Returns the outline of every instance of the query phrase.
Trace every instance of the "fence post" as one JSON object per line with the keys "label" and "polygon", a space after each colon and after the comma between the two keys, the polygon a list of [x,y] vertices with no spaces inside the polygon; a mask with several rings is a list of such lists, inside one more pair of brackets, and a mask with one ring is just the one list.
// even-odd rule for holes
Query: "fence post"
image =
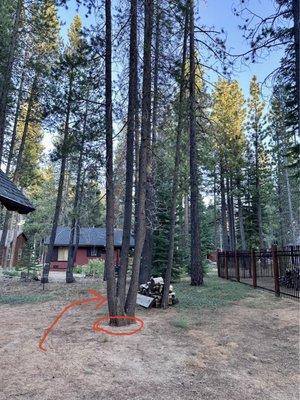
{"label": "fence post", "polygon": [[220,277],[220,253],[218,249],[217,254],[217,263],[218,277]]}
{"label": "fence post", "polygon": [[257,288],[257,274],[256,263],[256,259],[255,250],[252,249],[251,252],[251,267],[252,271],[253,287],[256,288]]}
{"label": "fence post", "polygon": [[235,251],[235,264],[236,274],[236,278],[237,282],[240,282],[240,277],[239,266],[238,253],[239,252]]}
{"label": "fence post", "polygon": [[274,282],[275,290],[275,294],[277,297],[280,296],[280,292],[279,275],[279,269],[278,260],[277,247],[278,246],[274,245],[272,247],[272,259],[274,275]]}
{"label": "fence post", "polygon": [[294,254],[294,247],[292,244],[290,247],[291,255],[292,266],[293,265],[295,265]]}
{"label": "fence post", "polygon": [[228,252],[226,251],[224,251],[224,259],[225,275],[225,279],[229,280],[228,279]]}

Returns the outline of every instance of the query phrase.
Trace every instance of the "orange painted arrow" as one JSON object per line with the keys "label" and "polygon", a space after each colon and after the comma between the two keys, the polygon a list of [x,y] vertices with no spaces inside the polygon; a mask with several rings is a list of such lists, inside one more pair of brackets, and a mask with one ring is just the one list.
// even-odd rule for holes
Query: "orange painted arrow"
{"label": "orange painted arrow", "polygon": [[47,351],[45,347],[44,348],[44,344],[47,338],[51,332],[58,323],[59,321],[67,311],[75,307],[92,302],[96,302],[96,308],[100,308],[105,304],[107,303],[107,298],[97,291],[92,289],[87,289],[88,293],[93,296],[93,297],[80,300],[74,301],[63,308],[63,309],[55,318],[51,324],[45,331],[40,340],[38,344],[39,349],[45,352]]}

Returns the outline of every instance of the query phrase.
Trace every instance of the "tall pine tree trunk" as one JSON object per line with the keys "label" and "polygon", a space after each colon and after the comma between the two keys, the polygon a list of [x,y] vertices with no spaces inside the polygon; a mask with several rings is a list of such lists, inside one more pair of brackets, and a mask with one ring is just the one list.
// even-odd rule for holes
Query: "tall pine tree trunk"
{"label": "tall pine tree trunk", "polygon": [[[21,169],[24,151],[29,129],[29,124],[31,120],[32,116],[32,110],[36,94],[37,84],[37,76],[35,76],[31,87],[25,119],[24,126],[22,134],[20,147],[18,153],[15,169],[13,177],[13,182],[17,184],[19,179],[19,174]],[[0,260],[2,266],[6,266],[7,262],[6,261],[8,253],[5,248],[5,244],[10,223],[11,216],[11,212],[6,209],[4,223],[2,229],[2,234],[0,242]],[[9,165],[10,165],[13,154],[9,156]],[[10,151],[12,151],[12,142],[11,147]],[[16,129],[17,125],[13,128]],[[17,122],[15,120],[15,125]]]}
{"label": "tall pine tree trunk", "polygon": [[264,249],[264,238],[262,224],[262,210],[261,203],[260,182],[260,175],[259,154],[258,132],[255,132],[255,201],[256,215],[258,228],[259,240],[259,245],[260,249]]}
{"label": "tall pine tree trunk", "polygon": [[4,268],[6,267],[6,263],[7,251],[8,250],[5,245],[10,224],[10,223],[12,216],[12,212],[6,210],[5,214],[4,221],[2,229],[2,233],[0,243],[0,265]]}
{"label": "tall pine tree trunk", "polygon": [[78,161],[76,181],[75,195],[74,199],[73,210],[73,214],[71,226],[70,236],[68,250],[68,258],[66,274],[66,283],[73,283],[75,280],[73,274],[74,264],[76,257],[76,253],[75,251],[76,245],[74,242],[75,234],[75,230],[77,229],[80,210],[79,211],[79,206],[81,190],[81,177],[83,161],[84,143],[85,132],[86,128],[87,110],[86,110],[84,118],[84,123],[81,142],[80,147],[80,152]]}
{"label": "tall pine tree trunk", "polygon": [[16,250],[17,242],[19,227],[20,220],[20,216],[17,212],[15,218],[15,219],[13,227],[13,234],[11,244],[11,250],[10,254],[9,267],[10,269],[13,268],[14,264]]}
{"label": "tall pine tree trunk", "polygon": [[224,180],[224,171],[223,162],[221,159],[220,166],[220,185],[221,205],[221,215],[222,235],[222,246],[224,251],[229,250],[228,233],[227,228],[226,207],[225,189]]}
{"label": "tall pine tree trunk", "polygon": [[[139,160],[140,138],[140,110],[139,87],[139,78],[137,73],[137,93],[135,109],[135,127],[134,150],[134,236],[136,235],[137,225],[138,219],[137,214],[138,206],[137,208],[138,200],[138,187],[139,165]],[[137,71],[139,66],[138,59],[138,48],[137,51]]]}
{"label": "tall pine tree trunk", "polygon": [[[106,25],[105,38],[105,117],[106,139],[106,248],[105,271],[107,282],[107,294],[109,315],[112,317],[117,314],[116,301],[116,289],[114,255],[114,194],[113,171],[113,136],[112,113],[112,27],[111,4],[111,0],[105,0],[105,21]],[[110,318],[110,324],[115,326],[118,320]]]}
{"label": "tall pine tree trunk", "polygon": [[127,121],[127,136],[126,159],[126,173],[125,194],[124,217],[122,243],[120,262],[120,269],[118,278],[117,295],[117,305],[118,315],[123,315],[125,312],[126,280],[128,264],[128,255],[130,247],[131,227],[132,216],[133,186],[134,160],[134,141],[136,133],[135,118],[137,99],[137,16],[137,0],[131,0],[131,5],[130,14],[131,18],[130,27],[130,43],[129,66],[129,94]]}
{"label": "tall pine tree trunk", "polygon": [[158,93],[158,77],[159,69],[160,47],[160,35],[161,13],[158,1],[156,6],[155,43],[154,63],[153,86],[152,129],[152,141],[151,148],[149,152],[149,168],[150,172],[147,177],[146,213],[146,236],[142,254],[140,274],[140,283],[144,283],[148,281],[151,276],[153,252],[153,236],[155,221],[155,206],[156,196],[155,192],[156,180],[156,161],[153,155],[153,149],[155,149],[157,130]]}
{"label": "tall pine tree trunk", "polygon": [[235,250],[236,248],[235,228],[234,211],[234,205],[233,200],[232,189],[231,178],[226,177],[226,181],[227,201],[228,218],[229,226],[229,244],[230,250]]}
{"label": "tall pine tree trunk", "polygon": [[190,172],[191,214],[191,284],[197,286],[203,284],[203,279],[201,255],[200,221],[199,196],[198,160],[197,153],[196,126],[196,113],[195,115],[196,105],[195,90],[196,86],[195,77],[195,59],[194,16],[194,0],[189,0],[189,10],[190,18],[189,22],[190,36],[190,55],[189,84],[190,106],[189,112],[190,148]]}
{"label": "tall pine tree trunk", "polygon": [[17,2],[14,22],[10,45],[8,53],[8,58],[4,74],[3,84],[1,89],[0,98],[0,166],[2,161],[5,132],[6,118],[8,98],[9,92],[11,88],[12,69],[14,61],[16,48],[18,40],[18,33],[20,25],[21,14],[23,1],[19,0]]}
{"label": "tall pine tree trunk", "polygon": [[16,184],[19,180],[19,176],[21,171],[23,156],[28,135],[29,131],[29,125],[31,121],[34,102],[36,98],[36,92],[37,90],[38,78],[35,74],[31,89],[29,97],[24,126],[21,139],[20,147],[18,153],[15,170],[14,173],[13,180]]}
{"label": "tall pine tree trunk", "polygon": [[287,192],[288,207],[289,213],[289,218],[291,233],[291,238],[294,246],[295,243],[296,245],[296,237],[295,222],[293,209],[291,192],[290,183],[290,182],[287,169],[285,169],[285,176]]}
{"label": "tall pine tree trunk", "polygon": [[165,309],[168,305],[169,297],[169,290],[170,286],[174,254],[174,240],[175,232],[176,212],[176,208],[178,197],[179,176],[180,158],[180,154],[182,138],[183,105],[185,82],[184,78],[185,76],[186,56],[187,52],[188,23],[188,6],[186,12],[183,45],[183,51],[181,68],[179,102],[179,110],[177,126],[177,131],[175,155],[172,191],[172,197],[170,215],[170,224],[168,258],[164,282],[164,288],[161,307]]}
{"label": "tall pine tree trunk", "polygon": [[295,54],[295,62],[296,82],[296,95],[298,110],[298,129],[300,132],[300,9],[299,0],[293,0],[293,6],[292,4],[293,9],[294,29]]}
{"label": "tall pine tree trunk", "polygon": [[238,196],[237,195],[238,205],[238,210],[239,228],[241,244],[241,247],[243,251],[247,250],[247,248],[245,236],[244,217],[242,199],[241,201],[241,196],[240,189],[241,191],[240,185],[240,181],[238,178],[237,182]]}
{"label": "tall pine tree trunk", "polygon": [[6,174],[9,174],[13,157],[14,153],[15,146],[17,134],[17,128],[18,124],[21,105],[22,101],[23,93],[23,88],[25,77],[25,71],[26,53],[24,59],[24,64],[19,86],[17,100],[16,108],[15,113],[13,129],[11,138],[9,151],[6,168]]}
{"label": "tall pine tree trunk", "polygon": [[218,231],[217,212],[217,184],[216,167],[214,170],[214,175],[213,194],[213,209],[214,227],[214,246],[215,250],[220,248],[221,247],[217,245],[218,241]]}
{"label": "tall pine tree trunk", "polygon": [[69,136],[69,128],[71,108],[72,101],[73,81],[73,75],[71,71],[69,83],[69,87],[68,94],[66,114],[65,120],[63,140],[62,151],[62,155],[60,171],[58,188],[55,209],[52,225],[51,233],[47,252],[46,257],[45,263],[43,267],[43,272],[42,276],[41,283],[48,283],[49,277],[50,266],[52,259],[56,235],[62,202],[65,177],[66,166],[67,162],[67,148]]}
{"label": "tall pine tree trunk", "polygon": [[126,300],[126,313],[133,316],[135,312],[137,294],[139,281],[139,276],[142,250],[144,245],[146,230],[146,223],[145,206],[146,198],[147,176],[149,164],[149,151],[151,140],[151,57],[152,53],[151,48],[153,24],[153,0],[145,0],[145,23],[144,28],[143,81],[142,110],[141,139],[139,161],[139,178],[138,193],[137,216],[137,225],[135,241],[135,247],[133,260],[132,273],[130,284]]}

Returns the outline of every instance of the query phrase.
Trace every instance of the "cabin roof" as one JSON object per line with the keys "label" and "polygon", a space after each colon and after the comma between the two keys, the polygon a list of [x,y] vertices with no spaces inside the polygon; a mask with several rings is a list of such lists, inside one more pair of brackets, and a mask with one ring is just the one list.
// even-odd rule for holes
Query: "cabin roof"
{"label": "cabin roof", "polygon": [[16,211],[21,214],[26,214],[35,210],[35,209],[29,200],[17,187],[7,176],[4,172],[0,170],[0,201],[8,210],[12,211]]}
{"label": "cabin roof", "polygon": [[[82,227],[80,228],[79,247],[86,247],[93,246],[106,247],[106,228]],[[57,229],[55,241],[54,246],[68,246],[70,237],[71,227],[58,227]],[[114,229],[114,247],[121,247],[122,241],[123,229]],[[44,244],[48,245],[51,237],[46,237]],[[134,248],[134,240],[131,236],[130,242],[130,246]]]}

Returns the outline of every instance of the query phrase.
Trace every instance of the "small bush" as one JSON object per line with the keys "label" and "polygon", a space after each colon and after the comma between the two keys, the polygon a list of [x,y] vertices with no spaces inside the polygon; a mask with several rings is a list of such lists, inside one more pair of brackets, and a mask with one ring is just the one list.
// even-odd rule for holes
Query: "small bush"
{"label": "small bush", "polygon": [[3,271],[3,275],[7,277],[13,277],[20,276],[20,271],[19,271],[15,269],[13,270],[5,270]]}
{"label": "small bush", "polygon": [[92,277],[98,277],[103,276],[104,272],[104,268],[105,264],[103,260],[98,260],[100,259],[96,260],[90,260],[87,266],[83,269],[85,276]]}
{"label": "small bush", "polygon": [[78,274],[82,274],[84,269],[84,267],[82,266],[78,266],[80,265],[74,267],[74,273]]}
{"label": "small bush", "polygon": [[38,276],[42,269],[42,266],[31,261],[27,261],[27,263],[23,262],[25,263],[19,264],[16,268],[16,270],[21,277],[25,276],[26,280],[29,279],[37,279]]}

